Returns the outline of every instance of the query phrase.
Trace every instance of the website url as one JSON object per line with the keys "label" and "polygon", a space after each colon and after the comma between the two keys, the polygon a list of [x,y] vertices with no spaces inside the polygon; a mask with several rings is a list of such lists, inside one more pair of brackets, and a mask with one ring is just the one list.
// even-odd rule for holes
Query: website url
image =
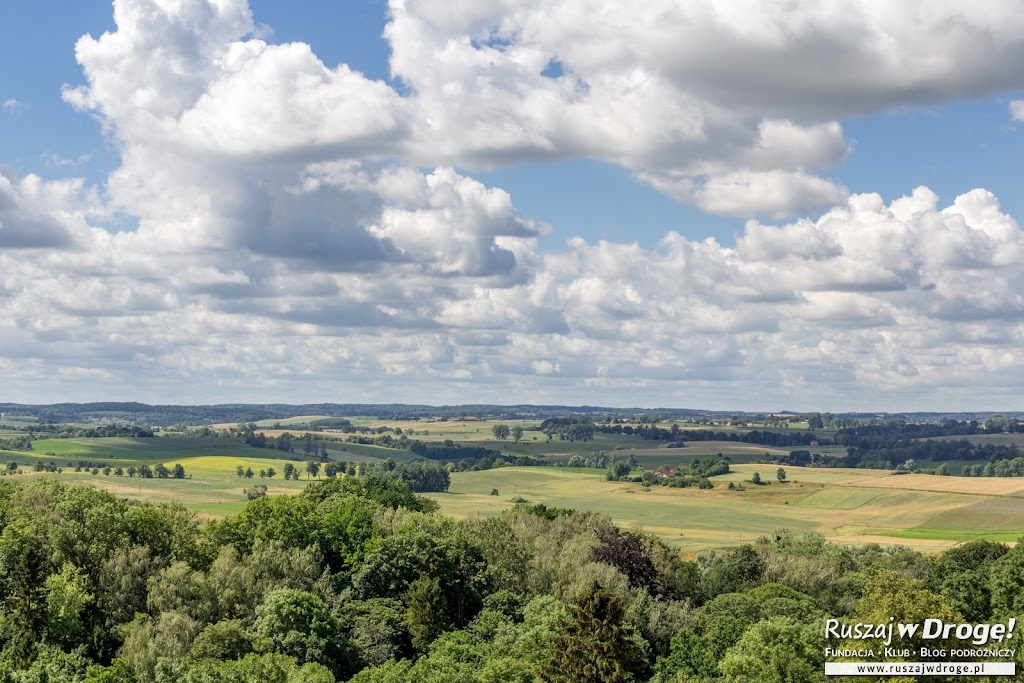
{"label": "website url", "polygon": [[825,674],[829,676],[854,676],[858,675],[893,676],[959,675],[966,676],[1015,676],[1015,663],[1011,662],[881,662],[871,663],[849,662],[826,662],[825,667]]}

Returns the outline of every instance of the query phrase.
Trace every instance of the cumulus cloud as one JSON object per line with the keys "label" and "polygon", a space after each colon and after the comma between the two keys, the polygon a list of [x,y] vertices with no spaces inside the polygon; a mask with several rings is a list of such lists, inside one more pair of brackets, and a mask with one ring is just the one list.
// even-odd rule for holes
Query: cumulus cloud
{"label": "cumulus cloud", "polygon": [[16,112],[21,110],[24,108],[24,104],[19,100],[12,98],[7,98],[0,105],[4,112]]}
{"label": "cumulus cloud", "polygon": [[[468,395],[498,401],[528,390],[530,399],[648,403],[721,401],[722,391],[756,392],[759,405],[790,401],[797,391],[811,403],[866,407],[887,391],[926,407],[963,378],[997,393],[1023,377],[1013,359],[1023,346],[1024,234],[989,192],[975,189],[942,208],[931,190],[921,188],[886,205],[877,195],[854,195],[819,218],[774,225],[751,220],[733,248],[670,233],[655,247],[572,239],[564,250],[524,255],[517,279],[486,277],[472,271],[453,278],[447,251],[400,263],[376,275],[311,266],[297,271],[289,257],[243,250],[233,253],[154,254],[146,234],[92,231],[81,249],[60,256],[33,250],[0,255],[1,328],[13,345],[0,355],[23,358],[13,376],[25,377],[38,362],[73,373],[90,368],[104,374],[110,387],[124,386],[143,363],[150,386],[202,380],[239,399],[254,387],[277,388],[289,398],[340,384],[362,392],[386,392],[396,400],[456,401]],[[408,168],[365,178],[399,211],[431,211],[435,201],[453,216],[446,235],[456,237],[468,211],[512,240],[532,240],[533,226],[517,215],[505,195],[444,169],[424,176]],[[396,225],[393,246],[403,252],[431,246],[403,234]],[[346,174],[324,168],[316,176],[318,184]],[[424,231],[443,229],[427,215]],[[463,203],[436,198],[440,194],[458,195]],[[241,369],[260,366],[258,379]]]}
{"label": "cumulus cloud", "polygon": [[255,36],[252,17],[245,1],[156,3],[145,0],[120,0],[115,7],[116,32],[80,39],[76,52],[88,82],[64,91],[67,101],[101,119],[122,151],[122,163],[107,182],[112,207],[139,217],[139,236],[155,248],[182,255],[208,249],[245,251],[262,257],[293,259],[309,270],[368,272],[387,264],[415,264],[425,271],[454,275],[511,277],[517,270],[517,257],[530,251],[515,240],[535,235],[538,228],[513,210],[508,195],[442,167],[426,175],[403,164],[398,155],[411,134],[412,107],[388,85],[370,80],[343,64],[328,69],[305,44],[270,45]]}
{"label": "cumulus cloud", "polygon": [[[1021,87],[1024,79],[1014,66],[1024,55],[1024,14],[1013,0],[967,5],[910,2],[895,7],[884,3],[686,3],[658,0],[637,7],[608,0],[567,0],[554,4],[537,0],[492,0],[471,3],[434,0],[390,0],[392,18],[385,32],[392,46],[392,73],[410,86],[422,115],[414,149],[421,159],[443,156],[454,163],[492,166],[518,160],[586,156],[624,165],[659,189],[714,213],[776,216],[811,211],[842,199],[843,189],[810,173],[839,163],[848,151],[838,119],[893,107],[922,104]],[[755,193],[781,187],[771,201],[740,202],[741,188],[751,185]]]}
{"label": "cumulus cloud", "polygon": [[0,247],[12,249],[25,248],[69,248],[89,229],[86,219],[90,204],[95,204],[95,197],[84,191],[84,183],[80,180],[45,181],[34,173],[19,179],[10,169],[0,168]]}
{"label": "cumulus cloud", "polygon": [[389,84],[371,80],[343,64],[328,68],[304,43],[268,44],[244,0],[161,2],[153,0],[118,0],[114,7],[118,31],[81,39],[75,49],[88,83],[64,90],[68,102],[97,116],[125,148],[126,161],[114,194],[136,213],[129,200],[147,188],[145,169],[183,154],[206,165],[294,165],[350,159],[377,162],[403,157],[422,167],[491,168],[515,162],[587,157],[622,165],[661,191],[715,214],[777,217],[816,211],[843,201],[846,189],[818,174],[842,161],[849,152],[839,119],[886,108],[974,96],[1024,85],[1018,70],[1007,67],[1024,55],[1024,17],[1010,0],[996,0],[995,5],[954,7],[917,2],[895,9],[872,2],[853,6],[800,2],[783,6],[656,1],[639,10],[613,2],[506,0],[454,5],[436,0],[391,0],[386,36],[392,48],[391,73],[410,91],[403,97]]}

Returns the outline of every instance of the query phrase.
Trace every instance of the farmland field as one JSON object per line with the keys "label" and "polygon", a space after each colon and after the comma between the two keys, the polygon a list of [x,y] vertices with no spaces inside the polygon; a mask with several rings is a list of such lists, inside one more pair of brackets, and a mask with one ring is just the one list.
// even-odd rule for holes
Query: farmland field
{"label": "farmland field", "polygon": [[[304,463],[280,459],[227,456],[219,455],[161,459],[169,467],[180,463],[186,470],[186,479],[173,479],[147,478],[98,474],[94,475],[87,471],[75,472],[68,467],[60,474],[28,471],[11,479],[22,480],[38,477],[52,477],[68,484],[89,484],[123,497],[158,503],[180,503],[201,514],[221,516],[238,512],[246,500],[243,490],[258,484],[267,485],[269,495],[298,493],[307,485]],[[237,477],[236,470],[238,464],[255,472],[273,467],[277,475],[271,479]],[[285,466],[290,462],[302,471],[302,479],[285,481],[282,474]],[[117,460],[109,462],[112,467],[123,466],[140,461]],[[149,459],[150,464],[158,461]]]}
{"label": "farmland field", "polygon": [[[551,441],[535,430],[537,421],[500,421],[528,429],[519,443],[488,438],[494,422],[392,422],[352,417],[353,423],[369,427],[388,426],[417,431],[415,438],[432,441],[449,438],[463,445],[499,449],[507,455],[529,455],[557,463],[602,451],[637,458],[643,468],[676,467],[721,453],[732,461],[732,472],[715,478],[713,490],[679,489],[607,481],[602,470],[555,467],[514,467],[453,474],[449,493],[430,494],[446,513],[459,517],[496,514],[515,505],[513,499],[605,513],[619,524],[658,535],[685,552],[738,544],[782,528],[795,532],[816,531],[837,542],[903,544],[934,550],[970,539],[1013,540],[1024,533],[1024,479],[941,477],[921,474],[899,475],[877,470],[786,467],[787,483],[776,482],[776,466],[755,461],[787,453],[791,450],[729,441],[691,442],[686,448],[667,448],[626,435],[599,434],[590,442]],[[148,438],[43,439],[35,441],[31,452],[0,452],[0,462],[16,461],[26,473],[16,477],[56,477],[68,483],[88,483],[122,496],[158,502],[176,501],[205,516],[236,514],[245,505],[244,489],[264,483],[270,495],[294,494],[306,486],[305,454],[254,448],[229,437],[160,437]],[[186,467],[187,479],[144,479],[71,471],[79,460],[109,463],[112,467],[161,463]],[[318,440],[332,459],[353,462],[416,459],[412,452],[378,446]],[[257,472],[272,467],[278,472],[274,479],[238,478],[238,464]],[[39,460],[64,466],[62,474],[31,472],[33,464]],[[303,472],[301,481],[285,481],[281,473],[289,462]],[[317,417],[305,416],[280,421],[283,428]],[[756,471],[767,484],[758,487],[747,482]],[[744,490],[727,490],[730,482]]]}
{"label": "farmland field", "polygon": [[[903,544],[926,549],[940,549],[974,537],[1011,541],[1024,534],[1024,499],[1011,497],[1003,484],[1022,480],[988,480],[920,475],[884,475],[862,470],[786,468],[788,483],[774,481],[775,466],[740,464],[730,474],[715,478],[714,490],[655,488],[646,490],[638,484],[609,482],[599,475],[558,468],[515,468],[453,474],[450,493],[430,494],[446,513],[459,517],[494,514],[511,507],[517,496],[538,504],[603,512],[622,525],[655,534],[685,552],[746,542],[779,529],[818,532],[837,542]],[[757,486],[747,483],[744,491],[728,491],[726,483],[748,480],[756,470],[768,484]],[[924,480],[942,480],[939,488],[926,486]],[[986,491],[984,483],[996,484]],[[497,487],[499,495],[489,495]]]}
{"label": "farmland field", "polygon": [[200,455],[243,455],[247,457],[259,457],[265,453],[273,458],[281,454],[267,449],[256,449],[245,445],[239,441],[226,438],[215,438],[155,437],[150,438],[110,437],[105,438],[55,439],[41,439],[33,442],[33,451],[29,453],[19,453],[20,458],[32,463],[39,459],[58,462],[85,459],[119,461],[143,463],[153,463],[176,458]]}
{"label": "farmland field", "polygon": [[[182,437],[132,438],[50,439],[34,441],[32,452],[0,451],[0,463],[17,462],[26,473],[14,478],[53,477],[70,484],[90,484],[124,497],[157,502],[179,502],[198,512],[213,515],[232,514],[240,509],[246,499],[243,490],[257,484],[266,484],[270,495],[297,492],[306,486],[304,457],[301,453],[287,454],[271,449],[254,448],[226,438],[186,438]],[[162,463],[169,467],[179,463],[186,469],[186,479],[165,479],[93,474],[88,471],[74,472],[72,468],[81,460],[108,463],[112,468]],[[236,468],[240,465],[255,472],[272,468],[278,473],[271,479],[261,479],[256,475],[251,479],[236,476]],[[31,470],[37,461],[52,462],[64,468],[62,473],[37,473]],[[302,472],[303,480],[284,481],[283,469],[290,463]]]}

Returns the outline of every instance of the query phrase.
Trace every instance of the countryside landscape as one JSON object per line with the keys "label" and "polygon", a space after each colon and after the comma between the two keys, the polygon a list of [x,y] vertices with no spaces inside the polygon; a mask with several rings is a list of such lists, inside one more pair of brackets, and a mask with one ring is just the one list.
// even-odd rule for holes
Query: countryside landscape
{"label": "countryside landscape", "polygon": [[[574,441],[539,419],[503,419],[501,406],[486,406],[479,415],[447,409],[414,420],[363,415],[290,415],[238,423],[140,425],[152,437],[48,437],[28,408],[8,409],[0,420],[3,440],[31,438],[31,450],[0,452],[10,476],[55,476],[64,482],[91,484],[120,496],[156,503],[179,503],[202,516],[219,517],[240,512],[246,503],[246,491],[263,484],[268,495],[295,494],[310,482],[329,478],[327,465],[340,463],[353,475],[383,463],[434,462],[451,470],[446,491],[422,490],[453,518],[496,515],[521,501],[606,514],[619,526],[655,535],[682,553],[744,544],[780,529],[818,533],[835,542],[900,544],[935,551],[968,540],[1014,541],[1024,533],[1024,475],[963,476],[963,469],[1018,457],[1012,450],[1024,446],[1024,429],[1016,419],[984,414],[960,421],[935,415],[920,424],[937,436],[908,438],[918,424],[903,417],[848,418],[829,416],[830,428],[809,429],[807,415],[698,416],[669,420],[646,410],[589,415],[582,421],[607,428],[618,423],[620,434],[598,432]],[[857,423],[903,436],[896,449],[933,442],[965,441],[972,447],[1000,446],[1006,451],[921,461],[908,471],[887,452],[887,461],[860,468],[843,466],[848,447],[836,443],[839,429],[856,433]],[[693,461],[727,460],[728,472],[709,476],[710,489],[656,486]],[[183,465],[186,479],[126,476],[127,467]],[[90,422],[61,424],[60,428],[84,430],[117,422],[117,412],[80,408]],[[411,442],[467,449],[430,460],[408,449]],[[243,430],[290,442],[286,451],[246,444]],[[743,441],[753,432],[777,435],[794,445],[765,446]],[[620,433],[622,427],[664,430],[661,440]],[[500,467],[479,464],[478,450],[505,458]],[[629,471],[608,481],[608,470],[617,462],[629,463]],[[791,456],[794,451],[814,451],[814,466]],[[283,478],[288,465],[298,470],[293,480]],[[674,439],[673,430],[698,437]],[[583,467],[572,461],[573,457],[592,461]],[[756,471],[763,484],[748,484]],[[320,466],[314,474],[306,469],[310,461]],[[569,407],[561,417],[578,419]],[[777,479],[778,467],[785,469],[785,479]],[[943,464],[945,477],[933,474]],[[515,465],[524,456],[530,465]]]}
{"label": "countryside landscape", "polygon": [[0,0],[0,683],[857,683],[861,681],[1024,681],[1024,192],[1024,1],[846,0],[303,0]]}
{"label": "countryside landscape", "polygon": [[[1024,428],[1021,415],[768,413],[482,405],[156,406],[133,403],[2,405],[0,491],[0,640],[4,681],[134,681],[138,683],[237,681],[396,683],[579,681],[820,681],[825,661],[942,661],[959,642],[902,636],[896,650],[878,634],[871,641],[825,639],[826,620],[1005,620],[1024,609],[1024,459],[1018,455]],[[1020,662],[1017,649],[961,648],[957,660]]]}

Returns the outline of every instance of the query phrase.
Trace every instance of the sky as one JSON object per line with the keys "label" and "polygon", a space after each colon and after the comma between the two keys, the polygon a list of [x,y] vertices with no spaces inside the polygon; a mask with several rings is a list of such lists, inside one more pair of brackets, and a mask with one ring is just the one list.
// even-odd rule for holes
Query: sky
{"label": "sky", "polygon": [[1024,6],[1017,0],[963,2],[856,0],[653,0],[638,7],[611,0],[252,0],[120,0],[110,3],[0,2],[0,400],[18,402],[136,400],[154,403],[290,402],[519,403],[759,410],[1024,410],[1024,208],[1019,169],[1024,149]]}

